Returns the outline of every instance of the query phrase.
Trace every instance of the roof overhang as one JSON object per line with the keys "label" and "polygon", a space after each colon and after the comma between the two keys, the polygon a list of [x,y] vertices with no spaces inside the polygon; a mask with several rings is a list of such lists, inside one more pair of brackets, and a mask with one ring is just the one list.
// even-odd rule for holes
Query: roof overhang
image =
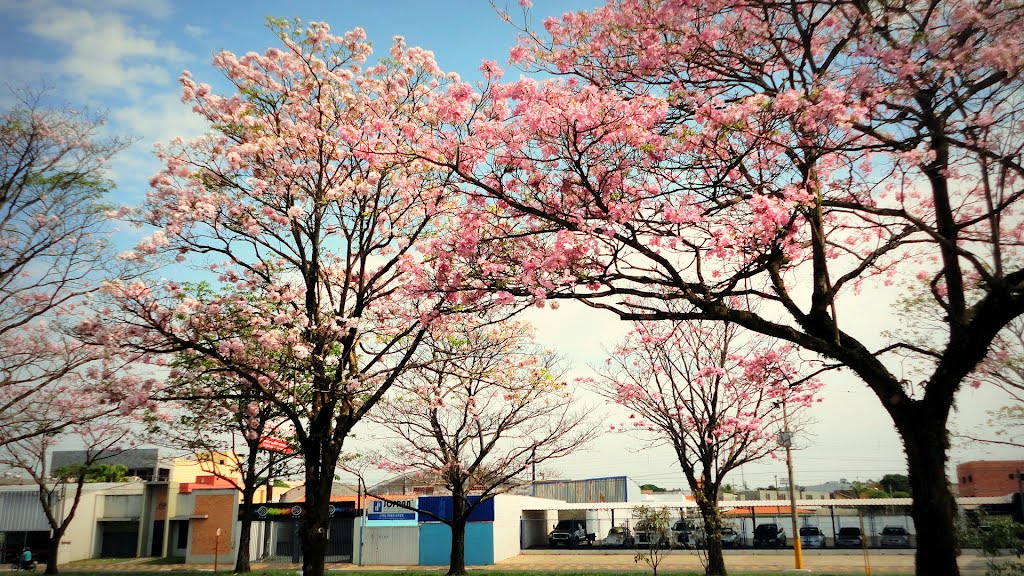
{"label": "roof overhang", "polygon": [[[523,511],[560,510],[631,510],[639,506],[644,506],[674,509],[685,509],[698,507],[694,501],[685,500],[674,502],[658,502],[654,501],[577,503],[553,502],[544,507],[523,506]],[[833,507],[856,508],[893,507],[911,507],[912,498],[879,498],[875,499],[818,499],[796,500],[797,508],[824,508]],[[737,500],[735,501],[719,501],[719,507],[723,510],[748,508],[785,507],[788,515],[790,500]],[[956,499],[958,506],[974,506],[1000,504],[1008,504],[1012,502],[1012,495],[996,497],[961,497]]]}

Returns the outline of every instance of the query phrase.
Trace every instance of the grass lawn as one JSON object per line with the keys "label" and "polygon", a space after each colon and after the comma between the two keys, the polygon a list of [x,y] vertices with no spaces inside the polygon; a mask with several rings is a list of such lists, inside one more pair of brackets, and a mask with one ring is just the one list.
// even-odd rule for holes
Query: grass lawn
{"label": "grass lawn", "polygon": [[[211,576],[212,570],[187,570],[182,563],[184,559],[149,558],[145,559],[94,559],[72,562],[61,566],[61,574],[80,576],[122,576],[126,575],[151,576]],[[474,576],[612,576],[617,575],[640,576],[652,576],[651,570],[617,570],[613,568],[606,570],[572,571],[500,570],[488,569],[470,569],[470,574]],[[412,570],[396,569],[389,570],[359,569],[327,569],[327,573],[342,576],[443,576],[447,570],[446,565],[433,568]],[[253,571],[254,576],[298,576],[302,569],[277,567],[263,569],[261,564],[255,563],[261,567]],[[659,576],[703,576],[703,572],[687,571],[676,571],[665,569],[658,571]],[[730,571],[730,576],[779,576],[781,571],[759,572]],[[222,563],[217,574],[231,575],[232,564]],[[837,576],[816,571],[815,576]],[[876,574],[876,576],[895,576],[891,574]],[[43,571],[41,566],[36,573]]]}
{"label": "grass lawn", "polygon": [[[79,567],[71,565],[60,568],[60,574],[74,574],[78,576],[116,576],[128,574],[143,576],[210,576],[211,571],[155,570],[150,566],[139,564],[126,571],[124,566],[118,570],[105,571],[99,566]],[[613,574],[620,574],[634,576],[650,576],[650,571],[613,572],[609,571],[573,572],[540,572],[520,570],[469,570],[470,574],[482,576],[609,576]],[[335,574],[347,576],[437,576],[446,572],[444,568],[433,570],[390,570],[386,571],[354,570],[328,570],[328,574]],[[295,570],[258,570],[253,573],[259,576],[295,576],[300,572]],[[778,576],[779,572],[730,572],[728,576]],[[702,576],[703,572],[676,572],[659,570],[657,575],[676,576]],[[219,571],[225,574],[230,574],[230,566]],[[816,573],[816,576],[827,576],[829,575]],[[138,570],[133,570],[137,566]]]}

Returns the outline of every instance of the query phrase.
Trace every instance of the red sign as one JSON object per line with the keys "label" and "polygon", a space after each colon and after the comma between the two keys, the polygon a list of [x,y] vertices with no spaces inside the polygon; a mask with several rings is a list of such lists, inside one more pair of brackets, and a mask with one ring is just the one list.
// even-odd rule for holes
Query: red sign
{"label": "red sign", "polygon": [[263,450],[281,453],[284,454],[289,454],[293,453],[293,450],[289,444],[285,441],[277,438],[269,437],[263,437],[259,442],[258,447]]}

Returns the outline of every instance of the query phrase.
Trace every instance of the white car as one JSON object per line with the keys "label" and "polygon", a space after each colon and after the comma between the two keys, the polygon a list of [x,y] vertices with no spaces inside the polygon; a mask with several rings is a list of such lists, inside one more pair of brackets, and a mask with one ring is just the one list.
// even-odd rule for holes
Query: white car
{"label": "white car", "polygon": [[603,545],[611,547],[632,547],[634,544],[634,538],[629,528],[624,526],[612,527],[609,531],[607,536],[604,540]]}
{"label": "white car", "polygon": [[729,526],[723,526],[721,539],[723,547],[731,548],[740,547],[742,543],[739,535],[733,527]]}

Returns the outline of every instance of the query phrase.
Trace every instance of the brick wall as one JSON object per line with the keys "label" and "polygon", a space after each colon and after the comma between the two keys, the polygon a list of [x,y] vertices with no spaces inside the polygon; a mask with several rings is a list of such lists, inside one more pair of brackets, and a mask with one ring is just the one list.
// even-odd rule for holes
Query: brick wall
{"label": "brick wall", "polygon": [[235,491],[206,490],[196,490],[194,514],[198,516],[206,515],[208,518],[199,518],[191,520],[191,555],[212,557],[215,553],[215,545],[217,541],[216,531],[219,527],[221,532],[219,540],[219,555],[223,558],[229,555],[233,548],[233,520],[237,514],[237,496]]}
{"label": "brick wall", "polygon": [[966,497],[976,497],[1001,496],[1020,491],[1021,481],[1017,475],[1024,473],[1024,459],[1013,461],[973,461],[959,464],[956,469],[960,495]]}

